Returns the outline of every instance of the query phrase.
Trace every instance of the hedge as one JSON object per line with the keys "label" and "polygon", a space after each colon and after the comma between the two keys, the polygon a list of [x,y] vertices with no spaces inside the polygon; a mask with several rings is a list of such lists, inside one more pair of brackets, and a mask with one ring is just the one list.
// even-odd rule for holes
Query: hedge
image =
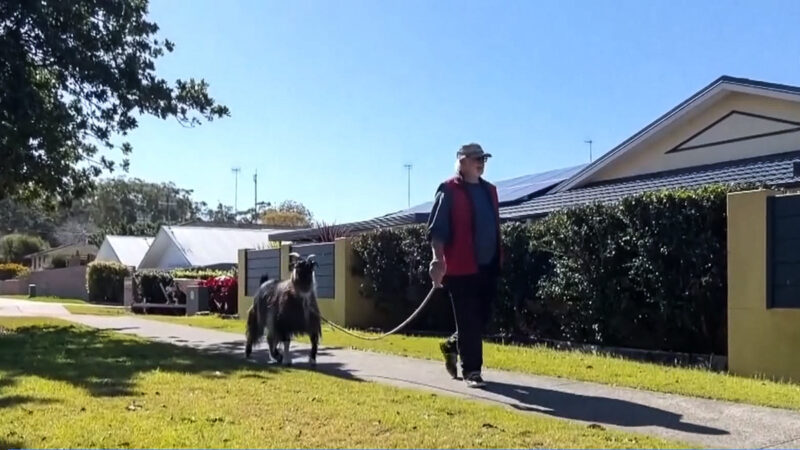
{"label": "hedge", "polygon": [[205,280],[221,276],[235,276],[236,272],[235,270],[227,270],[229,271],[210,269],[175,269],[171,271],[171,277],[179,279],[194,279]]}
{"label": "hedge", "polygon": [[0,281],[23,277],[29,274],[30,270],[23,265],[16,263],[0,263]]}
{"label": "hedge", "polygon": [[[695,189],[681,189],[647,193],[625,198],[614,204],[590,204],[555,212],[531,224],[506,222],[502,227],[502,242],[506,257],[489,332],[514,336],[564,340],[576,342],[660,350],[726,354],[726,197],[728,192],[751,186],[708,186]],[[361,293],[381,307],[403,315],[413,310],[430,287],[427,267],[431,256],[422,225],[378,230],[354,238],[354,273],[362,277]],[[452,311],[444,298],[416,324],[440,324],[439,329],[452,331]]]}
{"label": "hedge", "polygon": [[86,286],[88,294],[88,298],[90,302],[122,303],[124,298],[124,278],[130,275],[127,267],[121,263],[108,261],[94,261],[88,264],[86,274]]}
{"label": "hedge", "polygon": [[158,270],[154,269],[137,270],[134,275],[134,279],[136,290],[137,302],[145,301],[148,303],[166,303],[167,300],[162,289],[172,284],[174,278],[169,271]]}

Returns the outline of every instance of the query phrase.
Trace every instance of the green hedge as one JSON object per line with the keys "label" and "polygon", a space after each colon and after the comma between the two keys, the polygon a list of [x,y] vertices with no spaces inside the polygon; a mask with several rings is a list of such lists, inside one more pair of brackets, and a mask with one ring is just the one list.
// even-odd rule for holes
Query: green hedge
{"label": "green hedge", "polygon": [[[502,226],[502,242],[506,257],[490,332],[513,335],[636,348],[726,354],[726,194],[746,187],[707,186],[702,188],[661,191],[628,197],[615,204],[592,204],[555,212],[531,224],[507,223]],[[415,225],[398,229],[384,229],[360,235],[354,239],[355,273],[363,277],[362,292],[383,307],[394,308],[399,314],[413,310],[430,287],[427,268],[431,255],[422,226]],[[427,323],[444,323],[453,312],[443,310],[428,314]],[[452,318],[443,328],[452,330]]]}
{"label": "green hedge", "polygon": [[146,269],[137,271],[133,274],[136,287],[137,302],[147,301],[149,303],[166,303],[166,298],[159,284],[165,288],[173,283],[173,277],[169,271],[155,270]]}
{"label": "green hedge", "polygon": [[30,270],[26,267],[20,264],[16,263],[0,263],[0,281],[23,277],[29,274]]}
{"label": "green hedge", "polygon": [[194,279],[205,280],[221,276],[235,276],[236,272],[232,270],[227,271],[223,270],[205,269],[175,269],[170,272],[173,278],[184,279]]}
{"label": "green hedge", "polygon": [[124,298],[124,278],[130,275],[127,267],[120,263],[108,261],[95,261],[88,264],[86,274],[86,284],[89,302],[122,303]]}

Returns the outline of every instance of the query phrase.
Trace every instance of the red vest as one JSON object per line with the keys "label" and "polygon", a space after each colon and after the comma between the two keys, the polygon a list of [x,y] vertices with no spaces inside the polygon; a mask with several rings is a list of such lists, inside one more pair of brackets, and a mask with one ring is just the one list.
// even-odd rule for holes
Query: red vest
{"label": "red vest", "polygon": [[[473,215],[473,205],[469,194],[463,185],[464,181],[458,176],[445,181],[445,187],[451,195],[452,200],[450,221],[451,233],[451,239],[444,247],[444,254],[446,266],[446,275],[454,276],[474,274],[478,272],[478,266],[476,260],[474,246]],[[488,182],[482,181],[489,190],[494,206],[497,228],[497,254],[498,270],[502,257],[502,249],[500,233],[499,203],[496,187]]]}

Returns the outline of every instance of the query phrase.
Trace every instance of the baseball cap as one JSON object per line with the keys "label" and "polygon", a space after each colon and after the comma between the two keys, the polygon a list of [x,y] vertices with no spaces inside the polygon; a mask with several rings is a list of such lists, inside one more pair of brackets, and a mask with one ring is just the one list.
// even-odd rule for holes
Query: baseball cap
{"label": "baseball cap", "polygon": [[477,157],[484,157],[489,158],[493,156],[489,153],[486,153],[479,144],[475,143],[471,143],[462,146],[457,152],[458,159]]}

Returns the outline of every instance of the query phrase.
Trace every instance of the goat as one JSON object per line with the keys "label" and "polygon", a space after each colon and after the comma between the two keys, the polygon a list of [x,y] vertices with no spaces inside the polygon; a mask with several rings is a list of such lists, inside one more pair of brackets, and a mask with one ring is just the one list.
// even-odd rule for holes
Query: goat
{"label": "goat", "polygon": [[[261,284],[254,297],[253,306],[248,310],[245,356],[249,359],[254,344],[264,335],[264,329],[268,329],[267,336],[270,356],[279,363],[291,365],[291,357],[289,351],[290,340],[294,335],[307,334],[311,342],[311,349],[309,355],[309,363],[312,367],[316,366],[318,343],[322,335],[320,314],[317,301],[314,269],[317,265],[313,254],[304,259],[294,252],[289,255],[296,260],[291,264],[292,271],[288,280],[269,280],[268,274],[261,277]],[[278,341],[283,343],[283,354],[277,348]]]}

